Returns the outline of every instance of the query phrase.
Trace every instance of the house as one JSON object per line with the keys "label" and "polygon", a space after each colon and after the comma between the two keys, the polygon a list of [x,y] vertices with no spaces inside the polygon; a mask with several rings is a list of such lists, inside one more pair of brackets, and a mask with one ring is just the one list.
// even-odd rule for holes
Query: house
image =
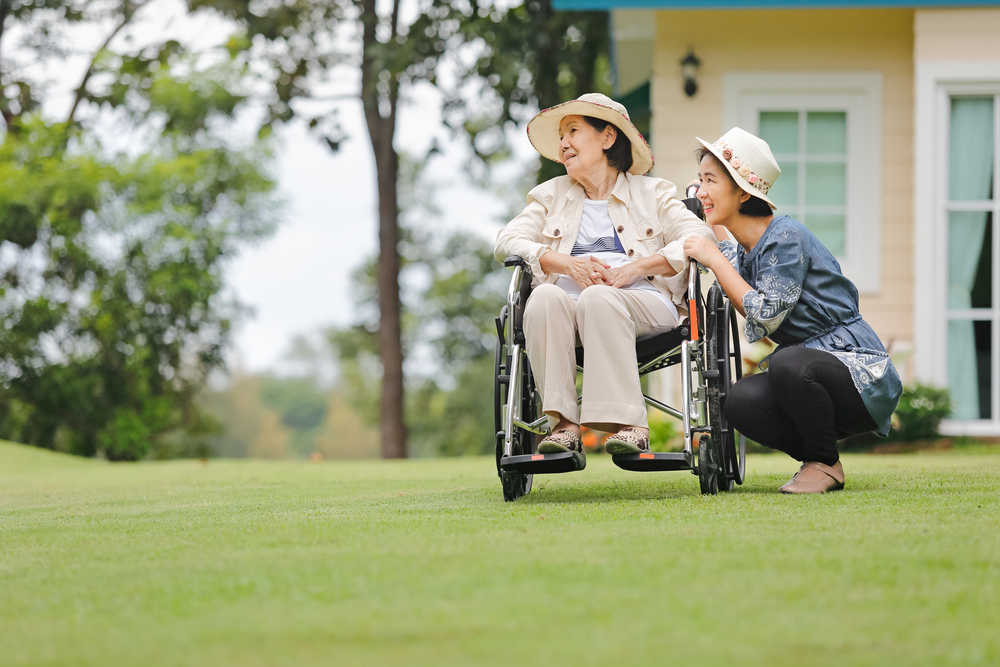
{"label": "house", "polygon": [[[782,211],[805,222],[832,251],[861,291],[861,311],[889,347],[905,380],[950,387],[955,411],[942,427],[948,433],[1000,437],[1000,234],[997,229],[1000,202],[1000,3],[970,1],[957,4],[908,0],[746,0],[554,0],[557,9],[599,9],[611,12],[614,63],[621,100],[648,118],[656,175],[682,185],[695,176],[695,135],[712,142],[731,126],[739,126],[768,140],[783,172],[770,194]],[[690,53],[700,62],[693,81],[697,91],[685,90],[681,61]]]}

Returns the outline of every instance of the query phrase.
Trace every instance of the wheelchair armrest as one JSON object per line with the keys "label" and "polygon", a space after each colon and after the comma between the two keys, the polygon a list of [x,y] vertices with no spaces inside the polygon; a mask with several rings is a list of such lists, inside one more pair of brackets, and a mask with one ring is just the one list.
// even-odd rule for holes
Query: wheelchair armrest
{"label": "wheelchair armrest", "polygon": [[521,266],[526,269],[530,270],[529,263],[519,256],[513,255],[515,256],[508,256],[504,261],[504,266],[507,267]]}

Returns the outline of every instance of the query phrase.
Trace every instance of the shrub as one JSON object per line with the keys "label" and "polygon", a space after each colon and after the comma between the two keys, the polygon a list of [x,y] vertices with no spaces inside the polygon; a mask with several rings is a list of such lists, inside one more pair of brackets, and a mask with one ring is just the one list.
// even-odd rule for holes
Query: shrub
{"label": "shrub", "polygon": [[941,421],[951,413],[952,409],[949,389],[915,383],[905,387],[893,417],[893,430],[890,434],[890,439],[907,441],[936,439],[940,436],[938,430]]}

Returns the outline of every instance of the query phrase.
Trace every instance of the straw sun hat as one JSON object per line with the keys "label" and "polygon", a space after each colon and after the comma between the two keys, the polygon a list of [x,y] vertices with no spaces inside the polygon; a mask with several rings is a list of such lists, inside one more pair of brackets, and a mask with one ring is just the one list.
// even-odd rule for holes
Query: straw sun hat
{"label": "straw sun hat", "polygon": [[727,169],[739,187],[748,193],[765,201],[773,210],[777,208],[767,195],[781,171],[768,145],[765,141],[738,127],[734,127],[712,145],[698,137],[699,142],[714,155]]}
{"label": "straw sun hat", "polygon": [[647,143],[630,119],[626,107],[603,94],[595,93],[587,93],[577,99],[557,105],[539,112],[528,124],[527,130],[530,142],[542,156],[561,164],[559,125],[563,118],[570,115],[588,116],[601,119],[610,123],[627,136],[631,143],[633,163],[628,173],[643,175],[649,172],[654,163],[653,156]]}

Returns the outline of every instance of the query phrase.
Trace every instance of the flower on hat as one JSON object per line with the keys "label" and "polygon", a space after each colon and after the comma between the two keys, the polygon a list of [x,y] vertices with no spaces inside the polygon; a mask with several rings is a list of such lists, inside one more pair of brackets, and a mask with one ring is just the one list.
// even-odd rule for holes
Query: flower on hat
{"label": "flower on hat", "polygon": [[728,161],[731,160],[732,156],[733,155],[731,150],[727,148],[722,151],[723,158]]}
{"label": "flower on hat", "polygon": [[753,184],[757,183],[758,179],[757,175],[752,172],[751,172],[747,178],[748,182],[752,184]]}
{"label": "flower on hat", "polygon": [[733,168],[739,170],[742,165],[742,161],[737,158],[733,158],[731,162]]}
{"label": "flower on hat", "polygon": [[749,167],[744,164],[738,169],[738,173],[739,173],[741,177],[746,178],[750,175],[751,172]]}

